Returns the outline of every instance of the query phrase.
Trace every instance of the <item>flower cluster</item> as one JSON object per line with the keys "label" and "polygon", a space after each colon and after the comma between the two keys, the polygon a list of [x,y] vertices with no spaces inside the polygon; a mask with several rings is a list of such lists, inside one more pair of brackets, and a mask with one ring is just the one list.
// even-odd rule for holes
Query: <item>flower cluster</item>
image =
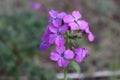
{"label": "flower cluster", "polygon": [[64,12],[59,12],[54,10],[50,10],[49,13],[50,17],[48,21],[49,23],[49,25],[48,25],[46,30],[41,39],[42,41],[41,45],[40,43],[40,48],[41,50],[45,50],[50,47],[50,46],[55,45],[56,49],[56,51],[50,53],[50,58],[52,61],[56,61],[57,62],[59,66],[64,68],[68,66],[70,60],[74,60],[72,59],[75,58],[76,62],[80,62],[84,60],[83,59],[89,56],[89,55],[88,51],[84,48],[77,47],[78,43],[77,45],[77,39],[80,39],[82,35],[84,35],[83,33],[87,34],[88,38],[88,39],[91,43],[94,39],[94,37],[92,33],[89,28],[88,23],[84,20],[80,19],[82,18],[82,15],[78,12],[80,11],[73,11],[72,14],[67,14]]}

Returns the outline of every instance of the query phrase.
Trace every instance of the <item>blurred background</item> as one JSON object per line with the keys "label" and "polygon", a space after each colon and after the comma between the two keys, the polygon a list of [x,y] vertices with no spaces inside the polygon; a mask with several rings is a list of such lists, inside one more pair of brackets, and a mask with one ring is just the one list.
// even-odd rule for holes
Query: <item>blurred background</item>
{"label": "blurred background", "polygon": [[[83,20],[84,19],[89,22],[89,26],[95,37],[95,39],[93,43],[88,42],[87,37],[86,37],[80,40],[80,43],[79,43],[81,47],[86,47],[88,50],[90,54],[89,58],[85,59],[84,62],[80,63],[80,67],[79,69],[78,65],[74,66],[76,70],[72,70],[68,73],[74,72],[80,70],[80,74],[81,73],[91,74],[97,71],[103,71],[105,70],[116,71],[120,70],[120,0],[0,0],[0,76],[13,76],[14,79],[17,80],[19,76],[24,76],[24,75],[28,76],[29,80],[34,80],[32,76],[37,76],[40,78],[37,80],[58,80],[55,75],[57,73],[61,73],[62,69],[58,67],[56,63],[52,62],[49,58],[49,54],[52,48],[51,48],[44,52],[40,51],[39,46],[41,42],[40,38],[46,28],[48,16],[48,11],[52,9],[65,12],[70,13],[74,10],[79,10],[83,16]],[[116,76],[112,76],[107,79],[100,79],[103,80],[120,80],[115,77]],[[90,80],[94,80],[96,79],[92,79]],[[5,79],[8,80],[10,79]]]}

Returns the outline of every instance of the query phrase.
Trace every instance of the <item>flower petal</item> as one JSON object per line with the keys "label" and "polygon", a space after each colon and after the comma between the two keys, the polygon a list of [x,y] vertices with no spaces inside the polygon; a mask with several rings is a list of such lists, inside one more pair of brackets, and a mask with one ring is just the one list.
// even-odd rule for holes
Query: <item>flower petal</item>
{"label": "flower petal", "polygon": [[48,29],[46,29],[44,34],[42,35],[41,40],[44,41],[48,40],[49,36],[51,33],[49,29],[48,30],[49,25],[47,28]]}
{"label": "flower petal", "polygon": [[85,58],[87,58],[89,55],[88,50],[84,48],[83,54],[84,53],[85,54]]}
{"label": "flower petal", "polygon": [[52,22],[55,27],[60,27],[62,24],[62,20],[60,19],[54,19],[53,22]]}
{"label": "flower petal", "polygon": [[81,18],[82,18],[82,15],[78,12],[80,11],[73,11],[72,14],[74,17],[76,21]]}
{"label": "flower petal", "polygon": [[50,34],[49,39],[49,44],[54,44],[57,37],[57,34]]}
{"label": "flower petal", "polygon": [[63,17],[67,14],[64,12],[62,12],[58,14],[58,18],[63,19]]}
{"label": "flower petal", "polygon": [[81,55],[83,50],[82,48],[77,48],[76,50],[75,48],[76,58],[76,62],[81,62],[83,60],[83,56]]}
{"label": "flower petal", "polygon": [[57,37],[55,41],[56,45],[59,46],[64,46],[65,42],[65,40],[63,36],[61,35],[57,36]]}
{"label": "flower petal", "polygon": [[58,64],[60,68],[61,67],[64,68],[68,66],[69,62],[63,58],[62,57],[58,60]]}
{"label": "flower petal", "polygon": [[78,22],[80,30],[84,30],[88,27],[88,23],[86,21],[82,20],[78,21]]}
{"label": "flower petal", "polygon": [[49,18],[48,19],[49,24],[50,23],[55,19],[51,17]]}
{"label": "flower petal", "polygon": [[90,42],[94,41],[94,36],[91,32],[88,34],[88,38]]}
{"label": "flower petal", "polygon": [[69,23],[70,28],[71,26],[71,30],[79,30],[79,27],[77,23],[73,22],[71,22],[72,23]]}
{"label": "flower petal", "polygon": [[62,25],[59,29],[59,32],[62,34],[64,34],[68,29],[69,28],[67,24]]}
{"label": "flower petal", "polygon": [[40,44],[39,48],[43,51],[45,51],[48,47],[49,49],[50,45],[47,41],[44,41]]}
{"label": "flower petal", "polygon": [[54,33],[57,33],[58,32],[57,28],[52,25],[50,27],[49,25],[49,30]]}
{"label": "flower petal", "polygon": [[63,19],[65,23],[73,22],[74,20],[75,19],[71,16],[73,15],[65,15]]}
{"label": "flower petal", "polygon": [[89,55],[88,51],[84,48],[78,48],[76,49],[75,50],[76,56],[76,60],[77,62],[81,62],[84,58],[88,57]]}
{"label": "flower petal", "polygon": [[77,55],[75,59],[76,59],[76,62],[82,62],[83,58],[81,55]]}
{"label": "flower petal", "polygon": [[49,13],[52,18],[56,18],[56,17],[58,14],[58,12],[54,10],[50,10]]}
{"label": "flower petal", "polygon": [[75,56],[74,55],[73,51],[69,50],[66,50],[64,54],[64,57],[67,59],[71,59]]}
{"label": "flower petal", "polygon": [[88,35],[90,32],[89,27],[88,26],[85,30],[85,31]]}
{"label": "flower petal", "polygon": [[74,52],[76,53],[74,54],[78,54],[77,55],[81,53],[82,53],[82,48],[76,48]]}
{"label": "flower petal", "polygon": [[55,52],[51,52],[50,55],[50,59],[54,61],[58,61],[60,57],[60,55],[59,54]]}
{"label": "flower petal", "polygon": [[57,45],[56,50],[61,56],[62,52],[63,54],[65,50],[65,46],[58,46]]}

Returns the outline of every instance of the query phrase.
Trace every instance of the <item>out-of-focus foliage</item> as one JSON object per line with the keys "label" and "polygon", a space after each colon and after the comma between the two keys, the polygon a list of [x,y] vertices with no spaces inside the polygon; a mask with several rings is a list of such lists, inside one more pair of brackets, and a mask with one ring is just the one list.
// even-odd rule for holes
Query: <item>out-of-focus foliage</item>
{"label": "out-of-focus foliage", "polygon": [[[37,76],[41,79],[39,80],[55,80],[55,76],[52,71],[40,65],[40,61],[38,56],[40,56],[39,53],[40,53],[39,46],[40,40],[40,36],[44,28],[43,26],[47,25],[46,24],[46,18],[44,17],[41,19],[40,19],[32,13],[28,12],[23,12],[25,13],[16,13],[12,15],[6,16],[1,16],[0,19],[0,71],[1,75],[9,75],[13,76],[24,75],[28,75],[31,79],[33,76]],[[47,73],[50,72],[51,74]]]}
{"label": "out-of-focus foliage", "polygon": [[76,62],[72,61],[74,62],[71,62],[68,68],[68,70],[75,71],[79,74],[80,74],[80,65]]}
{"label": "out-of-focus foliage", "polygon": [[[116,11],[117,7],[114,1],[112,0],[91,0],[87,1],[88,8],[89,7],[94,10],[98,12],[103,15],[109,15]],[[93,4],[94,4],[94,5],[93,6]]]}

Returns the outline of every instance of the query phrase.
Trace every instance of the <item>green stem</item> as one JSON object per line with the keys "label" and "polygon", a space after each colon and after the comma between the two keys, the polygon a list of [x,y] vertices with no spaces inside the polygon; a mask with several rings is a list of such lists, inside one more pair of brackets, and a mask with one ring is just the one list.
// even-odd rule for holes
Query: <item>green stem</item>
{"label": "green stem", "polygon": [[64,80],[67,80],[67,69],[65,67],[64,72]]}

